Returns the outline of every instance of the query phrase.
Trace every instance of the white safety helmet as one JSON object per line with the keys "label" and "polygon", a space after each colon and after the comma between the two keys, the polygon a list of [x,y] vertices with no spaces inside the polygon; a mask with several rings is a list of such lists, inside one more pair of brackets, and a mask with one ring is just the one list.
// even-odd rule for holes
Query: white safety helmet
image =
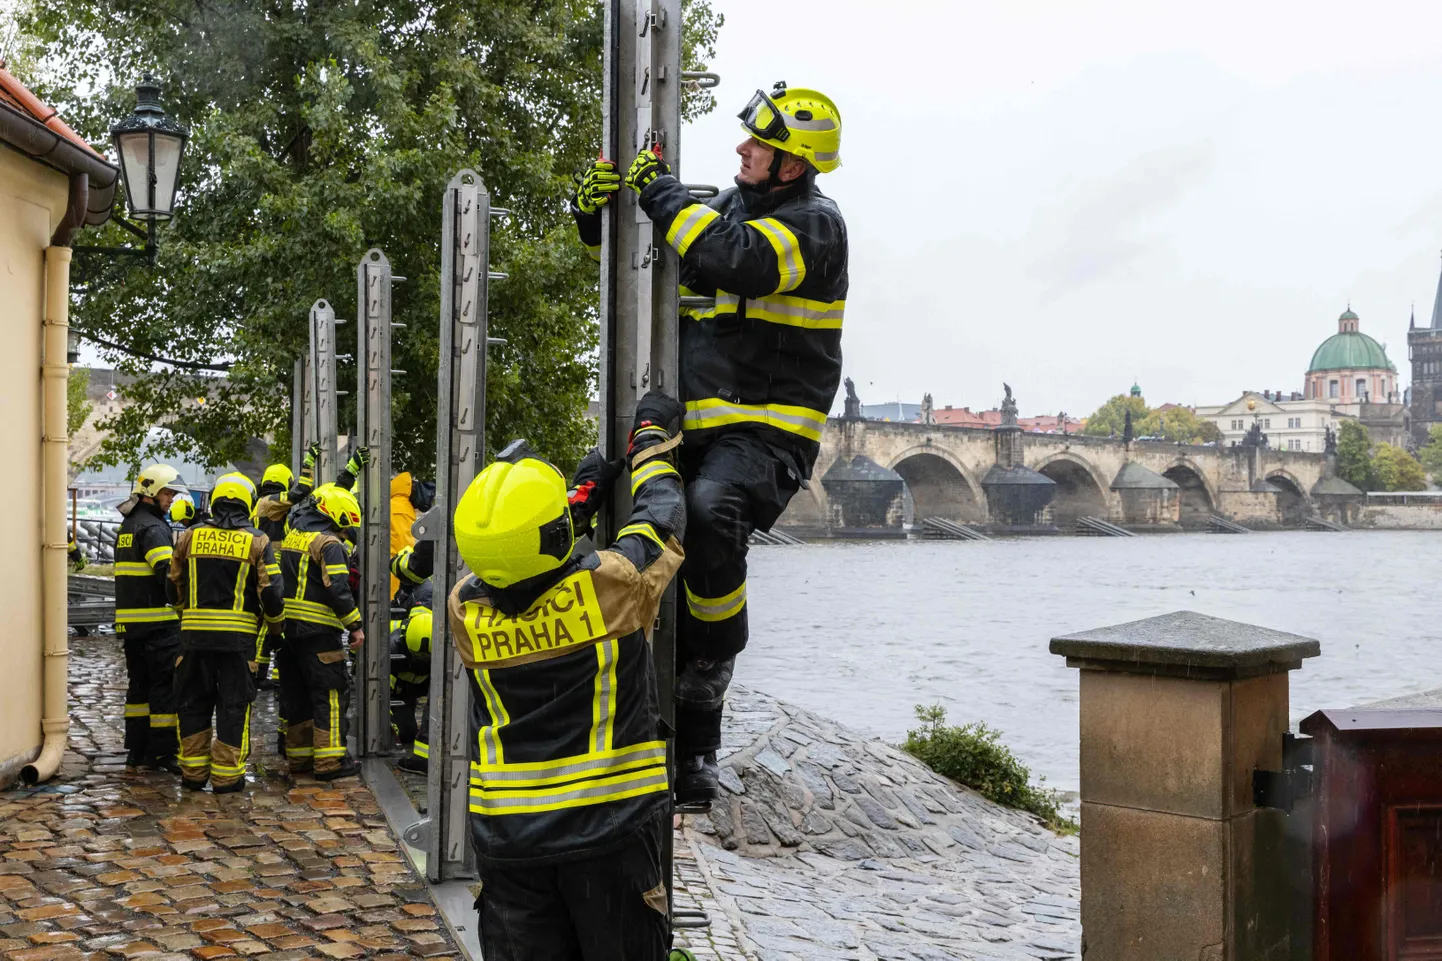
{"label": "white safety helmet", "polygon": [[189,494],[189,489],[176,469],[166,464],[153,464],[142,469],[137,476],[131,494],[153,497],[163,490],[169,490],[176,494]]}

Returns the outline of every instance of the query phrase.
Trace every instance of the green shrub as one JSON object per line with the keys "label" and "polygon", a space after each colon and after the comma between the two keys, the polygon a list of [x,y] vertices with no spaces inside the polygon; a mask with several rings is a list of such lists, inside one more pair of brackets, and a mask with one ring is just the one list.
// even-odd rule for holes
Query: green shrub
{"label": "green shrub", "polygon": [[1058,792],[1031,783],[1029,771],[1000,740],[1001,733],[979,721],[958,727],[946,725],[946,711],[939,705],[925,707],[918,705],[915,709],[921,727],[909,731],[902,749],[920,760],[937,773],[966,785],[996,803],[1030,812],[1043,819],[1049,828],[1060,833],[1074,833],[1079,827],[1076,821],[1061,815]]}

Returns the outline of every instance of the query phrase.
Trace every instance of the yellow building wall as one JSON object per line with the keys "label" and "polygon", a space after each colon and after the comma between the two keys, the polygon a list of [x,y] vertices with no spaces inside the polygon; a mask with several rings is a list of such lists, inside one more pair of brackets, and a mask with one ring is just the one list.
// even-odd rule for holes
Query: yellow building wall
{"label": "yellow building wall", "polygon": [[0,145],[0,346],[0,450],[4,456],[3,486],[8,518],[6,544],[0,552],[0,721],[0,787],[13,779],[21,765],[33,759],[40,745],[42,708],[41,521],[39,514],[41,483],[40,376],[44,281],[43,253],[67,206],[67,177]]}

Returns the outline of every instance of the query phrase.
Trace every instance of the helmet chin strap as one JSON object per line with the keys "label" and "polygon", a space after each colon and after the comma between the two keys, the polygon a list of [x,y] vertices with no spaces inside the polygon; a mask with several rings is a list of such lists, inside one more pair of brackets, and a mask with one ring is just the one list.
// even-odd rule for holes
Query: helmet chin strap
{"label": "helmet chin strap", "polygon": [[770,192],[773,187],[780,186],[790,186],[779,181],[780,171],[787,155],[784,151],[773,148],[773,158],[768,170],[767,179],[755,184],[743,182],[738,176],[735,180],[736,185],[742,192],[763,195]]}

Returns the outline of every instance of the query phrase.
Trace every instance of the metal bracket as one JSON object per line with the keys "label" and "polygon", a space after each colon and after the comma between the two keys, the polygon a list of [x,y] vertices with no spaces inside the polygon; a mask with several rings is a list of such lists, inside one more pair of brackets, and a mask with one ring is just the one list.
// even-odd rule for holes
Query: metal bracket
{"label": "metal bracket", "polygon": [[1313,738],[1288,733],[1283,734],[1283,762],[1281,771],[1254,769],[1253,774],[1253,803],[1258,807],[1277,809],[1291,813],[1296,801],[1311,798],[1315,787],[1314,745]]}
{"label": "metal bracket", "polygon": [[432,820],[427,816],[404,828],[401,833],[404,842],[419,850],[428,850],[432,831]]}

